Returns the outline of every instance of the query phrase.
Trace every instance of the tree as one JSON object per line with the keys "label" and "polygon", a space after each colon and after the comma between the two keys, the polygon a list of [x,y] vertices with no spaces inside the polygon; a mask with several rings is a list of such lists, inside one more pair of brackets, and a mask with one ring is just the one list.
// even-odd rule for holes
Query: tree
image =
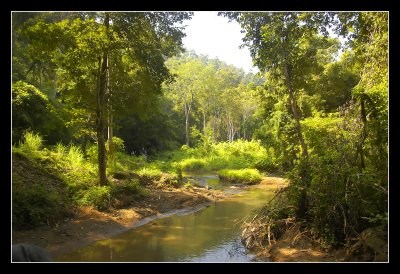
{"label": "tree", "polygon": [[21,138],[25,130],[30,130],[47,137],[48,144],[54,144],[61,140],[65,141],[69,134],[64,124],[64,122],[59,116],[59,114],[50,101],[47,95],[42,92],[34,86],[22,81],[18,81],[12,84],[12,123],[13,127],[12,138],[13,143],[17,143]]}
{"label": "tree", "polygon": [[126,116],[120,117],[115,120],[116,126],[115,131],[118,136],[125,140],[126,152],[138,155],[145,150],[149,155],[153,155],[157,152],[163,150],[169,150],[178,148],[180,143],[184,143],[184,139],[179,137],[184,136],[184,131],[178,118],[180,117],[180,113],[173,110],[174,104],[170,99],[160,95],[152,104],[151,111],[148,111],[145,116],[141,113],[132,113]]}
{"label": "tree", "polygon": [[351,100],[352,96],[352,90],[357,84],[359,80],[358,76],[350,66],[346,64],[347,53],[342,56],[342,60],[335,62],[330,63],[324,66],[324,70],[318,77],[314,86],[312,93],[319,96],[323,99],[323,108],[325,112],[332,112],[337,111],[338,108]]}
{"label": "tree", "polygon": [[[108,57],[108,49],[107,47],[103,49],[102,57],[99,60],[99,65],[100,69],[99,76],[99,84],[97,96],[96,113],[96,131],[98,146],[98,167],[99,171],[100,185],[107,185],[106,165],[107,167],[106,158],[106,152],[104,134],[105,123],[104,119],[105,107],[105,96],[107,87]],[[109,25],[110,17],[108,12],[106,12],[104,18],[104,30],[107,36],[109,30]]]}
{"label": "tree", "polygon": [[241,105],[242,115],[242,130],[243,138],[246,139],[252,136],[250,135],[252,134],[248,134],[249,125],[249,121],[255,113],[256,111],[259,107],[258,103],[257,98],[255,95],[255,91],[250,84],[246,86],[242,84],[241,83],[238,87],[239,96],[240,98],[239,100]]}
{"label": "tree", "polygon": [[[365,162],[366,157],[371,159],[371,166],[375,166],[379,170],[387,174],[387,138],[388,130],[387,126],[388,116],[388,12],[361,12],[359,13],[352,13],[330,14],[330,19],[337,22],[335,30],[339,34],[345,36],[349,39],[348,45],[354,54],[353,64],[360,77],[360,80],[353,90],[353,94],[359,105],[360,116],[363,123],[363,127],[358,148],[358,153],[361,172],[368,166]],[[369,146],[370,156],[365,154],[365,146]],[[376,163],[382,163],[383,165],[376,166]]]}
{"label": "tree", "polygon": [[[54,22],[39,18],[24,29],[23,33],[30,42],[29,51],[32,57],[40,51],[39,60],[45,60],[50,61],[57,66],[57,79],[61,97],[74,103],[75,107],[94,111],[96,115],[96,126],[98,150],[98,161],[100,185],[107,184],[106,169],[106,154],[104,133],[107,122],[104,117],[118,110],[122,112],[126,111],[128,103],[152,93],[160,93],[162,82],[170,78],[169,70],[164,66],[164,58],[175,54],[182,49],[181,39],[184,35],[181,27],[174,25],[185,19],[189,19],[191,15],[187,13],[165,13],[161,12],[143,13],[81,13],[79,17],[74,16]],[[128,70],[121,75],[113,75],[113,72],[121,72],[117,69],[113,70],[109,67],[115,65],[121,58],[132,62]],[[121,104],[120,98],[126,99],[125,104]],[[124,76],[124,81],[118,81]],[[110,124],[113,119],[107,119]]]}
{"label": "tree", "polygon": [[[253,88],[253,81],[257,83],[264,80],[261,80],[253,74],[249,75],[245,74],[243,70],[227,64],[216,59],[210,59],[206,56],[198,56],[193,52],[188,52],[178,57],[171,58],[167,62],[168,67],[175,75],[175,81],[165,87],[167,97],[174,101],[176,105],[175,109],[184,114],[185,135],[186,143],[190,142],[190,129],[194,125],[197,129],[201,129],[203,137],[212,138],[214,142],[223,140],[234,141],[232,140],[242,138],[248,121],[253,114],[256,107],[255,98],[252,93]],[[245,134],[251,136],[253,132],[249,132]]]}
{"label": "tree", "polygon": [[[312,13],[302,12],[288,12],[284,13],[280,12],[248,13],[227,12],[219,14],[226,16],[231,20],[236,20],[241,26],[245,33],[245,37],[243,39],[244,45],[248,46],[254,62],[262,72],[268,72],[270,77],[276,81],[279,85],[283,86],[288,96],[288,102],[290,106],[294,121],[294,126],[301,149],[301,154],[303,158],[307,158],[309,153],[302,133],[301,124],[302,115],[298,105],[298,98],[301,91],[307,88],[312,80],[312,76],[320,71],[321,67],[318,61],[318,52],[322,49],[326,48],[330,46],[329,40],[318,33],[318,28]],[[307,185],[306,180],[303,180],[303,190],[299,201],[298,212],[298,216],[303,217],[307,209],[306,193]],[[303,169],[308,169],[306,164]]]}
{"label": "tree", "polygon": [[[292,85],[295,89],[296,100],[301,113],[300,125],[302,134],[308,150],[308,156],[298,159],[293,151],[293,136],[298,138],[293,115],[288,116],[286,99],[289,98],[289,108],[292,109],[284,62],[271,64],[270,60],[263,62],[262,57],[270,59],[268,46],[273,47],[275,37],[263,29],[263,24],[274,31],[276,22],[263,14],[249,14],[244,23],[255,38],[246,41],[255,51],[254,59],[260,60],[259,64],[265,68],[266,86],[260,90],[261,115],[265,118],[264,125],[256,131],[255,137],[261,138],[267,147],[272,147],[279,163],[286,166],[286,175],[291,181],[288,190],[289,204],[297,210],[286,214],[307,219],[307,225],[329,245],[341,244],[357,235],[366,228],[380,224],[384,228],[387,222],[387,152],[388,36],[387,13],[379,12],[357,12],[355,13],[298,13],[300,29],[304,27],[309,29],[304,35],[287,46],[293,55],[292,68]],[[340,35],[345,35],[348,40],[344,53],[339,61],[334,59],[337,42],[321,37],[318,32],[325,34],[328,28],[335,30]],[[307,52],[313,53],[313,43],[317,53],[309,55],[314,58],[314,68],[300,61]],[[298,36],[298,29],[294,28],[290,30],[291,38]],[[278,36],[277,44],[285,39],[285,35]],[[289,28],[291,21],[286,22],[281,29]],[[301,51],[302,43],[306,51]],[[275,53],[280,54],[279,49],[275,49]]]}
{"label": "tree", "polygon": [[177,104],[182,104],[184,112],[185,122],[185,131],[186,145],[189,146],[190,134],[190,117],[195,98],[199,91],[201,87],[201,79],[197,76],[204,68],[201,62],[197,59],[189,59],[188,61],[180,65],[176,66],[171,65],[171,72],[177,75],[174,82],[168,86],[169,91],[172,92],[172,96]]}

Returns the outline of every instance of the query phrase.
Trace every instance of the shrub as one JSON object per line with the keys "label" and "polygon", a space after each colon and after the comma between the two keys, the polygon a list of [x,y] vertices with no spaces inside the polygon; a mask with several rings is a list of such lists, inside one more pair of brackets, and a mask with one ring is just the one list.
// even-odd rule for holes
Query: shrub
{"label": "shrub", "polygon": [[[180,150],[174,151],[169,151],[161,153],[159,158],[169,163],[170,167],[174,167],[174,163],[180,164],[182,169],[187,171],[200,170],[206,170],[204,171],[226,169],[255,168],[264,170],[268,170],[276,168],[276,159],[274,155],[275,151],[272,149],[267,150],[262,145],[260,141],[255,141],[237,140],[233,142],[212,143],[211,141],[207,142],[207,146],[205,149],[204,145],[192,148],[185,145],[182,146]],[[165,164],[165,170],[168,170],[168,164]]]}
{"label": "shrub", "polygon": [[204,168],[208,165],[207,164],[206,160],[202,159],[194,158],[188,158],[190,159],[186,159],[180,162],[180,167],[181,165],[182,170],[195,170],[206,169]]}
{"label": "shrub", "polygon": [[81,192],[81,196],[78,201],[77,201],[79,205],[85,205],[92,206],[99,210],[104,210],[108,208],[110,204],[110,200],[111,196],[110,191],[110,187],[108,186],[92,186],[86,190]]}
{"label": "shrub", "polygon": [[124,142],[124,140],[118,137],[114,136],[113,135],[112,141],[113,139],[114,149],[116,151],[124,151],[125,147]]}
{"label": "shrub", "polygon": [[161,170],[160,170],[156,168],[148,168],[144,167],[137,172],[138,174],[139,175],[146,178],[147,179],[154,180],[158,180],[160,179],[162,174]]}
{"label": "shrub", "polygon": [[57,111],[50,102],[48,96],[34,86],[22,81],[17,82],[12,84],[12,117],[13,129],[12,134],[13,144],[16,144],[21,138],[25,129],[30,129],[38,133],[43,136],[46,136],[48,143],[55,144],[57,141],[62,140],[66,141],[70,135],[62,119],[58,116]]}
{"label": "shrub", "polygon": [[123,194],[132,195],[140,194],[143,192],[142,191],[139,180],[137,179],[131,179],[129,180],[121,182],[123,183],[115,184],[112,187],[111,193],[112,191],[112,195],[117,195],[123,193]]}
{"label": "shrub", "polygon": [[80,148],[73,145],[70,145],[67,156],[67,160],[74,166],[78,166],[82,164],[84,159],[83,154]]}
{"label": "shrub", "polygon": [[29,131],[24,133],[22,142],[20,142],[19,147],[23,152],[28,153],[32,153],[36,154],[39,153],[43,145],[43,139],[39,134],[35,134]]}
{"label": "shrub", "polygon": [[92,144],[87,148],[86,153],[88,161],[89,161],[94,164],[97,164],[98,156],[98,151],[97,144]]}
{"label": "shrub", "polygon": [[222,181],[225,181],[233,183],[241,183],[254,184],[259,183],[262,179],[262,174],[256,169],[249,169],[245,168],[247,169],[233,170],[227,169],[218,171],[218,175]]}
{"label": "shrub", "polygon": [[[107,171],[110,175],[111,174],[119,172],[123,172],[127,170],[136,170],[141,168],[145,166],[146,164],[146,160],[141,156],[134,156],[128,155],[123,152],[119,151],[115,151],[115,161],[108,161],[107,167]],[[97,157],[97,152],[95,153],[96,157]],[[92,163],[96,163],[98,162],[94,162]]]}
{"label": "shrub", "polygon": [[109,161],[107,164],[107,173],[110,174],[114,174],[120,172],[124,172],[122,171],[126,170],[126,167],[123,165],[118,161]]}
{"label": "shrub", "polygon": [[61,194],[54,191],[51,191],[43,185],[36,184],[31,186],[25,186],[13,187],[12,198],[12,217],[13,227],[17,229],[26,229],[35,227],[39,225],[45,224],[52,220],[59,218],[65,213],[67,212],[66,205]]}
{"label": "shrub", "polygon": [[[125,148],[124,140],[118,137],[114,136],[113,135],[112,141],[113,139],[114,151],[115,152],[122,152],[126,149]],[[109,150],[108,145],[106,145],[106,148],[107,154]],[[109,140],[105,141],[108,142],[108,141]]]}
{"label": "shrub", "polygon": [[57,145],[55,147],[55,154],[57,159],[59,160],[64,158],[66,153],[66,147],[61,143],[57,143]]}
{"label": "shrub", "polygon": [[160,183],[173,186],[176,187],[180,185],[182,181],[181,182],[178,178],[178,175],[171,174],[167,173],[162,173],[162,175],[159,181]]}

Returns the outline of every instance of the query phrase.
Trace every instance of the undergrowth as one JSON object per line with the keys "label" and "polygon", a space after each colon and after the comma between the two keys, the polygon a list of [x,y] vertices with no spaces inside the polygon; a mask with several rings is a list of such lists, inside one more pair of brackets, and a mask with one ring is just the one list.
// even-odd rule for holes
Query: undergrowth
{"label": "undergrowth", "polygon": [[[148,159],[142,156],[137,157],[128,155],[121,151],[123,147],[115,152],[115,157],[107,163],[107,174],[110,182],[105,186],[98,186],[97,165],[97,144],[87,145],[86,157],[80,147],[73,144],[66,145],[59,143],[53,146],[46,146],[45,142],[41,136],[32,132],[26,132],[18,146],[13,146],[13,154],[20,154],[60,180],[66,188],[69,201],[78,206],[91,206],[100,210],[107,210],[120,197],[129,197],[133,199],[149,194],[140,183],[156,182],[161,185],[179,187],[183,185],[182,171],[213,171],[223,169],[219,173],[222,179],[234,182],[256,183],[260,181],[262,174],[255,168],[265,168],[265,159],[269,155],[259,142],[241,140],[229,143],[210,144],[209,149],[191,148],[184,146],[179,150],[161,153],[158,158]],[[13,184],[13,221],[16,226],[24,227],[38,225],[59,214],[67,205],[61,203],[57,193],[48,192],[40,185],[30,188],[22,184]],[[129,176],[123,176],[117,179],[112,176],[119,173],[124,174],[134,174],[139,178],[133,179]],[[17,215],[25,217],[18,219]]]}
{"label": "undergrowth", "polygon": [[[41,177],[35,178],[33,186],[22,180],[17,173],[13,171],[13,226],[17,229],[24,229],[47,223],[51,220],[57,218],[70,207],[70,203],[80,206],[91,206],[99,210],[107,210],[111,205],[111,200],[122,195],[127,195],[132,198],[144,196],[149,193],[140,184],[138,180],[121,180],[117,183],[110,179],[108,186],[98,186],[97,179],[97,158],[95,145],[88,147],[88,156],[86,160],[81,149],[73,144],[67,146],[60,143],[50,147],[45,147],[43,138],[39,135],[31,132],[26,132],[18,146],[12,146],[14,158],[20,155],[29,160],[30,164],[45,172],[49,176],[54,176],[55,180],[59,180],[67,190],[67,194],[50,189],[46,184],[40,182]],[[154,168],[145,168],[145,162],[143,158],[130,156],[118,151],[114,161],[109,163],[107,171],[109,176],[120,171],[130,171],[135,172],[151,180],[159,179],[161,172]]]}
{"label": "undergrowth", "polygon": [[263,176],[257,169],[251,169],[248,168],[244,169],[237,169],[239,170],[226,169],[218,171],[217,173],[221,180],[224,181],[232,183],[237,183],[254,184],[258,183],[262,180]]}

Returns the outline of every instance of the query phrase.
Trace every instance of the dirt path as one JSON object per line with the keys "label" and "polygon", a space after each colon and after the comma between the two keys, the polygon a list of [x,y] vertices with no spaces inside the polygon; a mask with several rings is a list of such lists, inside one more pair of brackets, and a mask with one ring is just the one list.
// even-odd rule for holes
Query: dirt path
{"label": "dirt path", "polygon": [[131,207],[122,209],[114,209],[107,212],[101,212],[89,207],[84,207],[75,209],[73,216],[59,222],[52,226],[43,226],[32,230],[22,231],[12,231],[12,243],[25,243],[37,245],[44,248],[50,253],[53,258],[73,250],[84,246],[92,242],[108,238],[112,236],[120,233],[130,228],[138,221],[149,216],[167,212],[176,209],[189,208],[197,205],[204,204],[224,198],[228,195],[218,190],[209,190],[198,188],[189,189],[183,188],[155,188],[151,188],[148,196],[137,201]]}

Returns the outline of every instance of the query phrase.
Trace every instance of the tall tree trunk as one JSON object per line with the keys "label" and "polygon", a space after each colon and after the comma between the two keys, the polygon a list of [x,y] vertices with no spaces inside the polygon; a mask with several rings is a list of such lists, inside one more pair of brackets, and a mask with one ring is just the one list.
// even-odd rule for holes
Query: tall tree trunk
{"label": "tall tree trunk", "polygon": [[232,119],[230,123],[231,131],[231,135],[230,133],[231,137],[231,140],[229,141],[233,142],[235,133],[234,128],[233,122]]}
{"label": "tall tree trunk", "polygon": [[303,138],[301,129],[300,120],[300,115],[294,93],[292,85],[291,78],[290,70],[288,65],[285,65],[284,69],[286,78],[287,85],[289,93],[289,99],[293,113],[295,122],[295,127],[298,137],[300,143],[302,148],[302,156],[308,156],[307,146]]}
{"label": "tall tree trunk", "polygon": [[235,133],[233,121],[230,116],[231,115],[227,115],[227,141],[229,142],[233,142]]}
{"label": "tall tree trunk", "polygon": [[365,165],[363,149],[366,137],[367,137],[366,126],[367,121],[366,119],[366,115],[364,98],[362,97],[360,98],[361,112],[361,118],[363,123],[362,132],[361,141],[359,145],[360,162],[360,166],[361,172],[364,168],[365,170]]}
{"label": "tall tree trunk", "polygon": [[[97,101],[96,116],[98,151],[98,159],[99,181],[100,185],[107,185],[106,166],[106,154],[104,134],[104,120],[105,100],[105,96],[107,80],[108,58],[107,52],[104,52],[103,56],[100,60],[101,65],[100,72],[99,87],[97,97]],[[108,30],[109,24],[109,15],[108,13],[105,14],[104,25]]]}
{"label": "tall tree trunk", "polygon": [[108,118],[108,146],[109,156],[109,160],[113,161],[114,159],[114,152],[113,135],[113,121],[112,108],[110,105],[109,109]]}
{"label": "tall tree trunk", "polygon": [[184,96],[184,101],[185,117],[185,131],[186,141],[186,145],[189,146],[189,112],[188,103],[186,99],[186,93]]}
{"label": "tall tree trunk", "polygon": [[109,84],[109,70],[107,70],[107,89],[109,98],[108,99],[108,152],[109,160],[114,161],[114,153],[113,134],[113,112],[111,101],[111,96],[112,96]]}
{"label": "tall tree trunk", "polygon": [[302,178],[301,185],[303,188],[300,193],[298,200],[296,215],[297,218],[301,219],[305,217],[308,210],[307,184],[308,164],[308,155],[307,146],[303,139],[300,122],[300,115],[297,104],[292,85],[290,68],[288,64],[285,64],[284,70],[286,78],[287,86],[289,93],[289,99],[293,113],[294,118],[295,122],[295,127],[302,150],[302,157],[305,157],[306,163],[300,167],[300,173]]}
{"label": "tall tree trunk", "polygon": [[193,92],[191,92],[191,97],[189,102],[187,101],[186,92],[184,95],[184,99],[185,117],[185,127],[186,141],[186,145],[189,146],[189,121],[191,108],[193,100]]}
{"label": "tall tree trunk", "polygon": [[210,122],[212,127],[212,137],[213,141],[216,141],[216,118],[215,116],[210,118]]}
{"label": "tall tree trunk", "polygon": [[246,140],[246,127],[247,115],[243,115],[243,139]]}
{"label": "tall tree trunk", "polygon": [[230,130],[229,125],[229,117],[227,114],[226,119],[227,119],[226,123],[226,127],[227,137],[226,136],[228,143],[230,139],[230,133],[229,128]]}
{"label": "tall tree trunk", "polygon": [[234,141],[233,140],[233,125],[231,120],[230,122],[230,142]]}
{"label": "tall tree trunk", "polygon": [[186,144],[189,148],[189,118],[187,114],[185,121],[185,130],[186,140]]}

